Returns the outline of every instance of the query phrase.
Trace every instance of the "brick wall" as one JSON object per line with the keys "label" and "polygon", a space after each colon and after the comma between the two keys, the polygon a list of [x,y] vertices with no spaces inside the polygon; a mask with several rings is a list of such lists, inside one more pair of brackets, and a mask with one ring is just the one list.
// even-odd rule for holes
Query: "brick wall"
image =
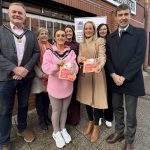
{"label": "brick wall", "polygon": [[[115,10],[115,6],[114,6],[110,4],[104,0],[91,0],[95,3],[93,3],[83,0],[53,0],[53,1],[67,5],[71,7],[77,8],[88,12],[91,12],[97,15],[98,16],[107,16],[108,18],[108,23],[111,31],[113,31],[117,26],[115,22],[115,19],[113,14],[113,10]],[[132,16],[131,23],[132,24],[139,27],[144,27],[144,0],[138,0],[137,3],[137,12],[136,16]]]}

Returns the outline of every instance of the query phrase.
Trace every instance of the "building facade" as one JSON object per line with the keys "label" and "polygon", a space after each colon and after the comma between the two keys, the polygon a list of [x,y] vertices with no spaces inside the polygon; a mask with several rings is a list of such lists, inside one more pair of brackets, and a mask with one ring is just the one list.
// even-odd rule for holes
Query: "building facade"
{"label": "building facade", "polygon": [[[107,21],[112,32],[116,27],[116,25],[113,12],[117,5],[121,4],[120,3],[128,1],[132,7],[132,15],[131,24],[136,25],[134,26],[143,27],[144,29],[145,16],[144,9],[145,11],[144,5],[144,1],[146,0],[37,0],[19,0],[25,4],[27,11],[27,17],[26,24],[31,30],[36,31],[38,27],[44,27],[48,28],[50,34],[50,38],[52,38],[56,29],[60,28],[66,25],[74,25],[74,18],[77,17],[82,17],[103,16],[107,16]],[[8,15],[7,15],[9,3],[14,1],[8,0],[2,0],[2,15],[3,23],[9,22],[8,21]]]}
{"label": "building facade", "polygon": [[[124,2],[128,3],[131,7],[132,12],[131,19],[131,24],[136,26],[139,27],[146,28],[147,30],[148,36],[150,31],[150,26],[146,26],[145,24],[146,20],[149,24],[150,17],[145,15],[145,4],[146,0],[37,0],[19,0],[25,4],[27,12],[27,19],[25,24],[32,30],[36,32],[39,27],[46,27],[49,31],[49,37],[52,41],[55,30],[67,26],[65,25],[70,25],[74,26],[74,18],[81,17],[107,16],[107,22],[109,26],[111,31],[113,31],[116,29],[117,25],[115,21],[114,15],[114,11],[117,5]],[[0,19],[2,23],[6,23],[9,21],[8,18],[8,7],[10,3],[15,1],[9,0],[0,0],[0,8],[2,13],[0,13]],[[149,49],[149,45],[148,47],[148,51],[147,56],[150,57]],[[148,11],[146,12],[150,13],[149,9],[150,9],[149,4],[148,7]],[[150,59],[146,60],[148,61],[150,65]],[[35,102],[30,103],[33,105],[34,103]]]}

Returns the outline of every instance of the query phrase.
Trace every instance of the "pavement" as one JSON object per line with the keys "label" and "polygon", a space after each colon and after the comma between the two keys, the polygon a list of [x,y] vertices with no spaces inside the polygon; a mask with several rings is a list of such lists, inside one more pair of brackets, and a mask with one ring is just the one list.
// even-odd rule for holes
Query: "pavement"
{"label": "pavement", "polygon": [[[90,143],[90,136],[84,136],[83,134],[83,130],[86,125],[87,121],[88,121],[86,113],[85,108],[82,104],[81,106],[81,119],[80,123],[76,126],[67,125],[68,132],[69,132],[72,138],[72,142],[66,145],[63,149],[64,150],[121,150],[124,145],[124,141],[115,143],[116,144],[107,144],[105,140],[107,136],[113,132],[114,130],[114,121],[113,123],[113,127],[109,129],[104,125],[101,128],[100,133],[100,137],[94,144]],[[36,136],[36,140],[31,143],[25,143],[22,138],[18,137],[16,133],[17,129],[16,124],[16,116],[13,117],[13,124],[11,138],[11,142],[12,150],[56,150],[59,148],[56,148],[54,141],[52,138],[52,126],[49,127],[49,130],[45,131],[41,130],[39,126],[38,127],[38,122],[37,115],[35,110],[33,110],[29,112],[28,117],[28,125],[29,129],[33,130]],[[137,111],[137,116],[138,122],[136,136],[134,145],[135,149],[136,150],[150,150],[150,119],[150,74],[145,72],[144,73],[144,78],[146,90],[146,94],[144,97],[140,97],[139,99]]]}

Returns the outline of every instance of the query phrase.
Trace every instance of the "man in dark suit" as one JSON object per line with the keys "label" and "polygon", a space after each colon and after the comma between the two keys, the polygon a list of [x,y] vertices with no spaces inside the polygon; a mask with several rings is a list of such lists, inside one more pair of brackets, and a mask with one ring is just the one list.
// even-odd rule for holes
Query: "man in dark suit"
{"label": "man in dark suit", "polygon": [[[122,140],[125,136],[125,144],[123,150],[133,150],[133,144],[135,137],[136,129],[137,125],[136,112],[137,106],[138,96],[142,96],[145,95],[144,85],[142,71],[142,65],[144,60],[146,47],[146,32],[141,28],[137,28],[129,24],[130,20],[130,9],[127,4],[122,4],[117,7],[115,14],[116,16],[116,20],[118,24],[118,29],[114,32],[108,37],[106,45],[107,53],[107,65],[109,73],[112,78],[111,89],[112,87],[112,96],[113,100],[112,100],[115,119],[115,132],[109,136],[106,140],[109,143],[114,143]],[[125,125],[124,120],[124,113],[123,100],[125,100],[125,106],[127,114],[126,117],[126,133],[124,134]]]}
{"label": "man in dark suit", "polygon": [[39,58],[39,49],[36,36],[35,37],[34,33],[25,28],[24,28],[23,24],[26,18],[26,12],[23,3],[11,3],[9,7],[8,16],[9,14],[10,21],[9,25],[4,25],[0,27],[0,148],[3,150],[10,150],[10,142],[11,120],[14,102],[16,92],[17,90],[18,102],[18,114],[17,118],[18,122],[17,129],[18,127],[18,135],[24,138],[25,142],[31,142],[34,140],[34,136],[32,132],[27,129],[27,120],[28,102],[32,81],[34,75],[34,71],[33,69],[35,65]]}

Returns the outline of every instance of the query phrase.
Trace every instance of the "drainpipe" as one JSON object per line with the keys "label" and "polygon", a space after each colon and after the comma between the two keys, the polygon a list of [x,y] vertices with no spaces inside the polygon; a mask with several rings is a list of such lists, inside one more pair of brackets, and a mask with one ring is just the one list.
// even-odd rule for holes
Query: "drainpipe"
{"label": "drainpipe", "polygon": [[144,27],[146,31],[147,35],[147,46],[146,51],[145,58],[143,66],[144,71],[147,71],[148,66],[148,62],[149,48],[149,20],[150,22],[149,17],[149,0],[145,0],[145,1],[144,5],[145,3],[144,9],[145,7],[144,14],[145,12],[144,16],[145,14],[145,20]]}
{"label": "drainpipe", "polygon": [[2,0],[0,0],[0,27],[2,24]]}

